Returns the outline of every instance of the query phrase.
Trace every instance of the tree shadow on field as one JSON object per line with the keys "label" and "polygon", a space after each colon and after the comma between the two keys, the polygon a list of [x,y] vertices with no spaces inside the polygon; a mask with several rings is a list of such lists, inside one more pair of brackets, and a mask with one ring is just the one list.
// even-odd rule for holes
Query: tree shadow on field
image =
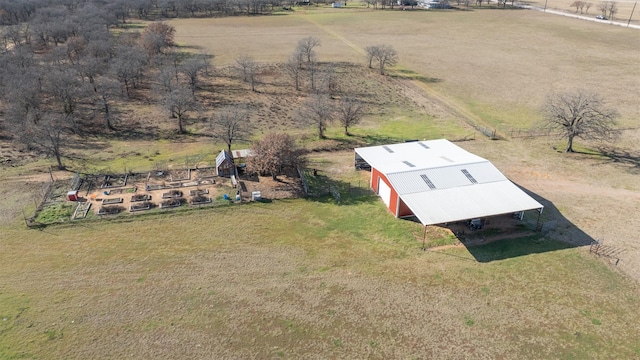
{"label": "tree shadow on field", "polygon": [[[466,223],[458,223],[443,227],[451,229],[455,236],[467,249],[478,262],[488,262],[584,246],[588,246],[595,240],[566,218],[551,201],[520,186],[520,188],[545,207],[540,217],[535,209],[526,212],[523,220],[516,219],[510,214],[483,219],[485,224],[481,230],[471,231]],[[464,232],[460,232],[460,226],[464,228]]]}
{"label": "tree shadow on field", "polygon": [[632,153],[626,150],[623,150],[610,147],[600,147],[599,151],[602,155],[608,159],[606,162],[610,162],[617,163],[629,166],[628,170],[633,174],[640,174],[640,153]]}
{"label": "tree shadow on field", "polygon": [[396,74],[389,74],[390,77],[398,79],[415,80],[425,83],[430,84],[435,83],[439,83],[443,81],[442,79],[424,76],[411,70],[404,69],[396,70]]}

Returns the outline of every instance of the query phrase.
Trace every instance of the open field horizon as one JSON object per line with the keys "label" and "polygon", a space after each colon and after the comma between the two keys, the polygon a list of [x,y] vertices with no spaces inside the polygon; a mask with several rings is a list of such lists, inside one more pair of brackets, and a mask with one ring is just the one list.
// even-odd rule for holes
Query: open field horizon
{"label": "open field horizon", "polygon": [[214,64],[227,65],[234,63],[236,53],[247,53],[260,62],[283,62],[292,54],[298,40],[306,36],[317,36],[323,43],[317,50],[319,61],[346,61],[365,65],[365,46],[389,43],[399,52],[399,69],[406,69],[426,87],[473,113],[491,126],[505,131],[510,128],[529,128],[541,120],[539,110],[548,94],[577,89],[588,89],[596,92],[621,113],[620,124],[626,127],[639,127],[640,113],[636,95],[640,85],[640,52],[639,30],[617,27],[523,9],[456,11],[375,11],[350,13],[347,8],[315,14],[311,10],[302,15],[297,14],[255,18],[179,19],[168,21],[177,28],[176,41],[198,47],[216,55]]}

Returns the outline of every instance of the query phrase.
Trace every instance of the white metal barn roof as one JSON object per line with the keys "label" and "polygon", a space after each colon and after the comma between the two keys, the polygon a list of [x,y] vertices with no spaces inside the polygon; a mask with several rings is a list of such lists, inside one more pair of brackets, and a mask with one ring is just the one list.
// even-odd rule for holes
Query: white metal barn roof
{"label": "white metal barn roof", "polygon": [[461,148],[446,140],[445,139],[356,148],[355,152],[370,165],[385,175],[400,198],[424,225],[430,225],[542,208],[543,206],[510,181],[490,162]]}

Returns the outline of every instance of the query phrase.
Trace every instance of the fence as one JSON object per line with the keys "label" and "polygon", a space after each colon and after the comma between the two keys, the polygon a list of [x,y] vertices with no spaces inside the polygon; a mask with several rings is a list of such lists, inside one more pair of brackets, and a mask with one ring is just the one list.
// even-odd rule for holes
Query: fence
{"label": "fence", "polygon": [[56,180],[53,176],[49,167],[50,181],[42,188],[40,192],[34,195],[34,209],[33,213],[29,216],[23,211],[24,220],[27,227],[37,227],[41,225],[34,220],[39,211],[41,211],[49,198],[50,198],[56,184]]}
{"label": "fence", "polygon": [[508,131],[509,137],[513,139],[518,138],[528,138],[541,137],[558,136],[559,134],[557,130],[552,128],[535,128],[531,129],[512,129]]}

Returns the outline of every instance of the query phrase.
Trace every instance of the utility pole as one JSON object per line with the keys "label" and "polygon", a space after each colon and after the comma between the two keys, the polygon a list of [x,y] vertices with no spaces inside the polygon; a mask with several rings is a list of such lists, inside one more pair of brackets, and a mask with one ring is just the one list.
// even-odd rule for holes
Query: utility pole
{"label": "utility pole", "polygon": [[631,20],[637,4],[637,0],[635,3],[628,21],[627,27],[629,27]]}

